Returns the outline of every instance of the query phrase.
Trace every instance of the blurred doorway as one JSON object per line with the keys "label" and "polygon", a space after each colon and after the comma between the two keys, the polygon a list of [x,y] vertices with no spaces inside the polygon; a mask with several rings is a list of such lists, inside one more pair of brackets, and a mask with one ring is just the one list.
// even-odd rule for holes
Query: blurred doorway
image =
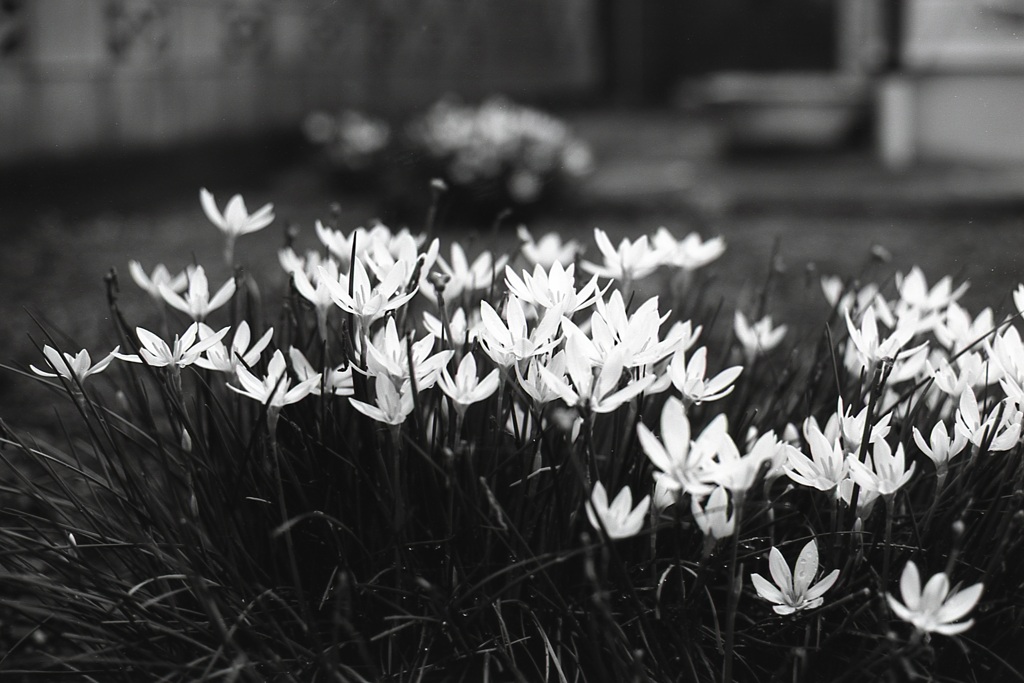
{"label": "blurred doorway", "polygon": [[600,0],[605,56],[606,90],[615,101],[626,104],[665,103],[679,79],[721,71],[822,71],[836,68],[838,0]]}

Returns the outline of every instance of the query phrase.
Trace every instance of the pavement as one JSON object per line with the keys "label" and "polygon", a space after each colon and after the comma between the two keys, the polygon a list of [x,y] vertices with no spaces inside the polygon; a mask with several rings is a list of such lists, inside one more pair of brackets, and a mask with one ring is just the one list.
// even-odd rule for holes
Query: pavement
{"label": "pavement", "polygon": [[1024,210],[1024,166],[923,162],[904,169],[887,169],[876,156],[869,142],[827,149],[761,150],[755,153],[739,153],[730,149],[726,129],[721,122],[681,112],[636,112],[612,110],[569,117],[575,131],[593,145],[597,166],[580,191],[580,200],[587,205],[626,209],[634,205],[688,208],[714,213],[793,211],[804,213],[924,213],[985,210],[1008,211]]}

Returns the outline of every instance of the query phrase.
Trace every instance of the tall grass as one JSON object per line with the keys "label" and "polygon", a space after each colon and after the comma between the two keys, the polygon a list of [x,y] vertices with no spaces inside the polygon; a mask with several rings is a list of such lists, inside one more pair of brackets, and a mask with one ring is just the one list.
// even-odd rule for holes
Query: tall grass
{"label": "tall grass", "polygon": [[[718,242],[661,234],[615,246],[599,231],[592,263],[554,240],[525,243],[521,253],[467,259],[460,247],[379,227],[347,233],[321,225],[322,250],[304,255],[281,252],[292,281],[286,292],[262,292],[254,275],[238,269],[231,302],[214,311],[168,308],[176,282],[154,287],[162,313],[145,334],[120,314],[120,283],[110,277],[108,305],[120,337],[119,357],[101,373],[85,375],[47,335],[41,371],[63,404],[57,414],[69,437],[60,446],[3,424],[0,611],[5,627],[0,673],[42,680],[289,681],[623,681],[1022,680],[1020,641],[1024,620],[1024,466],[1020,437],[1024,356],[1014,317],[964,312],[948,279],[929,287],[918,270],[874,284],[825,280],[833,315],[808,339],[754,324],[770,311],[770,282],[757,309],[732,326],[732,304],[716,300],[707,271],[729,265]],[[917,610],[903,571],[911,560],[926,579],[942,572],[955,584],[985,586],[969,629],[954,636],[897,617],[887,596]],[[750,575],[768,576],[772,548],[791,565],[811,541],[819,559],[794,571],[808,581],[839,570],[821,602],[778,615]],[[843,482],[832,488],[802,484],[795,463],[822,457],[815,443],[838,449]],[[962,449],[946,459],[928,457],[943,445],[932,429],[939,423]],[[254,342],[273,324],[272,342],[254,353],[237,335],[244,319]],[[905,454],[906,482],[885,468],[885,452]],[[610,500],[628,487],[633,501],[604,507],[597,484]],[[167,365],[153,355],[153,335],[169,343]],[[200,345],[195,354],[171,348],[176,335]],[[640,293],[666,284],[656,302]],[[190,312],[205,320],[189,334]]]}

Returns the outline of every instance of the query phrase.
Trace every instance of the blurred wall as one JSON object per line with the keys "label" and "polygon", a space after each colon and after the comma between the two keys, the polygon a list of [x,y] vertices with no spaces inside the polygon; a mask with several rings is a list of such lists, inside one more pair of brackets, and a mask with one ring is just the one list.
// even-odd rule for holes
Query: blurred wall
{"label": "blurred wall", "polygon": [[181,0],[5,0],[0,3],[0,163],[100,148],[143,148],[220,136],[237,136],[295,125],[310,109],[356,106],[387,112],[422,106],[449,91],[471,97],[500,92],[521,99],[588,92],[599,83],[595,0]]}
{"label": "blurred wall", "polygon": [[1017,0],[906,0],[903,22],[901,69],[882,84],[878,117],[880,153],[894,167],[916,160],[960,161],[975,163],[1024,164],[1024,2]]}

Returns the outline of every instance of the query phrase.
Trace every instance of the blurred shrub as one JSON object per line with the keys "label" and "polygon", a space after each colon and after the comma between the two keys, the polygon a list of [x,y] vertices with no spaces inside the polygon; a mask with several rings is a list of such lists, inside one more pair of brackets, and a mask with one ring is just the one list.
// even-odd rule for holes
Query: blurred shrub
{"label": "blurred shrub", "polygon": [[515,103],[503,97],[493,97],[478,105],[470,105],[448,96],[405,124],[403,135],[394,134],[387,122],[351,109],[335,115],[314,111],[303,124],[308,140],[322,147],[328,163],[348,181],[374,180],[387,195],[407,195],[411,189],[427,187],[427,180],[441,177],[452,192],[452,201],[465,208],[492,213],[508,207],[530,207],[563,195],[593,168],[593,156],[588,145],[573,134],[568,124],[545,112]]}

